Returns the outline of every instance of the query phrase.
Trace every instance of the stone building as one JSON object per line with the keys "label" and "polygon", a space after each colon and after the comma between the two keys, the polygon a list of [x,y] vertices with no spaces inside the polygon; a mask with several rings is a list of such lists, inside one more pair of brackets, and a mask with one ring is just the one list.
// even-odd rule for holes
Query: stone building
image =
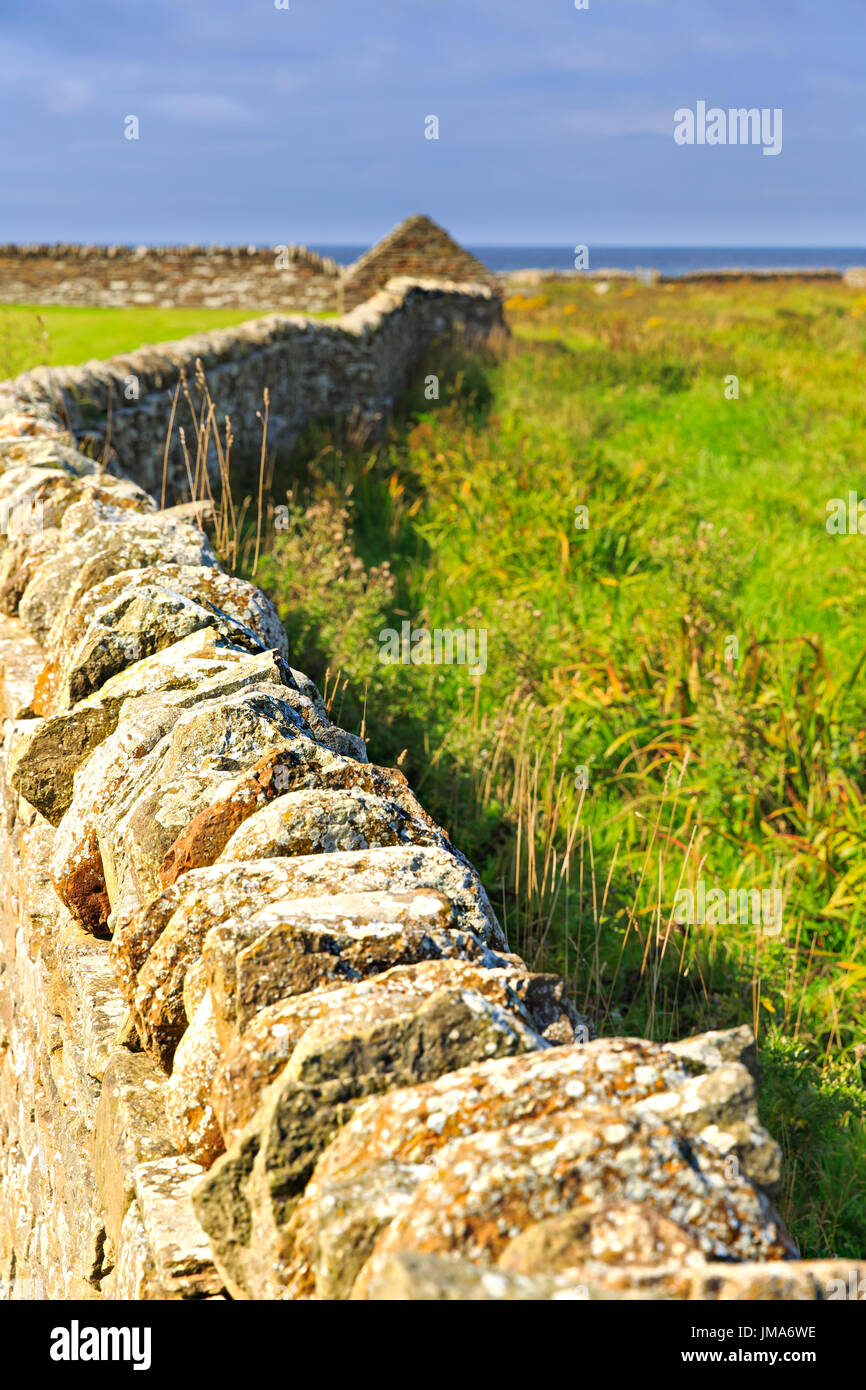
{"label": "stone building", "polygon": [[472,254],[462,247],[441,227],[426,215],[415,215],[404,220],[344,272],[340,281],[340,292],[343,309],[349,310],[368,298],[395,276],[406,276],[485,284],[495,291],[500,289],[498,278]]}

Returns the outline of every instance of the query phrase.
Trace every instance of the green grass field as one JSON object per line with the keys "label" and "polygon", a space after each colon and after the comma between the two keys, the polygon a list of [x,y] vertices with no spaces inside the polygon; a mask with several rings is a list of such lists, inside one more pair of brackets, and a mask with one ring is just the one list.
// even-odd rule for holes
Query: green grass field
{"label": "green grass field", "polygon": [[95,358],[104,359],[144,345],[170,341],[200,332],[228,327],[264,315],[266,311],[183,308],[164,309],[147,307],[108,309],[60,306],[0,305],[0,381],[40,365],[73,365]]}
{"label": "green grass field", "polygon": [[[507,306],[514,340],[478,357],[444,345],[429,349],[385,442],[376,446],[312,430],[294,457],[277,465],[277,501],[288,487],[288,525],[271,536],[256,578],[277,598],[297,657],[326,688],[335,718],[366,731],[374,760],[401,763],[423,800],[477,864],[516,949],[536,964],[563,971],[601,1030],[667,1038],[746,1022],[757,1029],[765,1075],[762,1113],[786,1151],[786,1185],[780,1204],[807,1256],[866,1254],[866,1103],[863,1018],[866,1001],[866,689],[863,614],[866,536],[827,534],[827,502],[855,490],[866,497],[865,300],[839,284],[734,287],[578,285],[512,296]],[[382,665],[377,634],[407,619],[414,627],[487,630],[487,672],[476,680],[458,666]],[[672,916],[676,892],[702,880],[708,890],[775,889],[785,901],[778,936],[747,920],[682,925]],[[424,381],[439,376],[439,401],[425,399]]]}

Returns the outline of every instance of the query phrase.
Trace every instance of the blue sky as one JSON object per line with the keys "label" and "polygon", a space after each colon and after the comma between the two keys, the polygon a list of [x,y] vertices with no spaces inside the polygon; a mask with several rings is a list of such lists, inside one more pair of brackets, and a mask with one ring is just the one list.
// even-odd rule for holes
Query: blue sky
{"label": "blue sky", "polygon": [[[866,245],[866,2],[862,0],[589,0],[589,10],[575,10],[573,0],[290,0],[290,10],[276,10],[273,0],[39,0],[4,0],[0,45],[0,240],[185,241],[367,243],[410,212],[428,212],[462,240],[473,244]],[[677,146],[672,139],[674,110],[700,101],[713,105],[783,108],[783,150],[777,158],[763,157],[760,148]],[[123,139],[127,115],[139,117],[140,140]],[[439,117],[439,141],[424,139],[424,118]]]}

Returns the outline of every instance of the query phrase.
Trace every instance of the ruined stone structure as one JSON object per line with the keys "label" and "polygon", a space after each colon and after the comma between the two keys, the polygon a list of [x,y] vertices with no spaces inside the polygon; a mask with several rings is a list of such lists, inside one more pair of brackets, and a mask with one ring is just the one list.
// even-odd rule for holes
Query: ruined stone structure
{"label": "ruined stone structure", "polygon": [[303,246],[245,247],[230,246],[138,247],[61,244],[51,245],[0,245],[0,303],[118,307],[195,307],[313,313],[341,313],[360,304],[398,277],[431,278],[487,284],[498,293],[499,279],[427,216],[410,216],[354,264],[343,268]]}
{"label": "ruined stone structure", "polygon": [[[0,1289],[15,1299],[310,1299],[815,1298],[844,1297],[866,1269],[839,1261],[801,1263],[771,1201],[779,1176],[779,1149],[757,1120],[755,1043],[746,1027],[665,1046],[630,1038],[594,1038],[555,976],[536,973],[510,951],[476,872],[419,803],[399,771],[371,765],[359,734],[336,727],[264,594],[222,570],[208,539],[182,508],[162,508],[121,466],[127,456],[146,479],[143,448],[122,453],[112,474],[78,451],[57,381],[24,378],[0,389],[0,500],[7,523],[0,559],[0,700],[3,709],[0,970]],[[361,334],[346,321],[330,344],[346,350],[372,399],[388,397],[404,364],[383,350],[388,341],[410,351],[450,320],[496,327],[499,306],[486,287],[403,286],[380,299]],[[292,343],[271,324],[264,335],[272,366]],[[144,439],[151,439],[153,403],[137,412]],[[235,343],[239,362],[258,352],[242,332]],[[107,391],[115,365],[91,372]],[[201,350],[187,345],[187,370]]]}
{"label": "ruined stone structure", "polygon": [[406,219],[344,272],[340,282],[341,307],[348,310],[363,302],[395,276],[430,277],[454,281],[469,281],[487,285],[495,292],[499,292],[500,280],[428,216],[413,216]]}

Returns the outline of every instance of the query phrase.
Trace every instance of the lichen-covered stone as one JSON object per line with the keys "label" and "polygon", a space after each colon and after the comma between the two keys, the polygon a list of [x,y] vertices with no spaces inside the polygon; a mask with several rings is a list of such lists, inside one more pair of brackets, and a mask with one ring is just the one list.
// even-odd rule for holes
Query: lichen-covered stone
{"label": "lichen-covered stone", "polygon": [[211,1086],[221,1055],[210,992],[206,989],[197,1009],[191,1018],[174,1056],[172,1072],[166,1086],[166,1110],[174,1140],[180,1152],[207,1168],[225,1147],[221,1129],[216,1116],[211,1098]]}
{"label": "lichen-covered stone", "polygon": [[339,988],[318,988],[292,997],[257,1014],[245,1032],[222,1054],[210,990],[205,990],[174,1057],[172,1073],[166,1087],[167,1109],[177,1147],[207,1167],[253,1117],[263,1091],[293,1059],[296,1048],[319,1051],[325,1037],[369,1030],[412,1009],[443,987],[473,990],[534,1026],[535,1021],[524,1009],[516,986],[526,977],[515,968],[492,970],[449,957],[410,966],[399,966],[365,981]]}
{"label": "lichen-covered stone", "polygon": [[[5,556],[2,592],[6,611],[18,616],[35,639],[44,645],[65,593],[91,561],[92,549],[85,536],[66,540],[59,529],[44,531],[34,546],[28,546],[23,556],[18,549]],[[15,564],[20,555],[20,564]]]}
{"label": "lichen-covered stone", "polygon": [[[776,1149],[756,1119],[754,1083],[743,1067],[735,1063],[737,1076],[714,1087],[715,1103],[708,1107],[694,1104],[693,1088],[696,1080],[711,1082],[715,1069],[694,1075],[701,1061],[681,1059],[665,1047],[634,1039],[601,1039],[579,1046],[557,1048],[540,1055],[466,1068],[460,1073],[365,1103],[326,1151],[288,1228],[283,1250],[288,1290],[307,1297],[313,1288],[313,1254],[319,1223],[333,1204],[332,1194],[348,1185],[356,1192],[362,1173],[375,1207],[389,1206],[383,1194],[389,1170],[397,1164],[402,1194],[407,1193],[407,1165],[415,1165],[419,1182],[432,1171],[431,1165],[448,1166],[438,1153],[484,1133],[551,1122],[562,1112],[567,1111],[577,1132],[588,1115],[614,1113],[655,1130],[659,1121],[652,1108],[658,1097],[675,1097],[675,1103],[663,1107],[680,1134],[703,1144],[722,1185],[735,1178],[754,1205],[760,1198],[745,1174],[753,1159],[764,1168],[766,1151]],[[740,1164],[732,1164],[729,1142],[717,1143],[719,1133],[746,1118],[743,1147],[738,1154],[745,1175],[739,1179]],[[370,1231],[372,1219],[359,1212],[349,1226]],[[354,1253],[356,1270],[373,1249],[369,1246]],[[595,1188],[587,1189],[594,1201],[612,1194]],[[616,1192],[616,1201],[631,1200],[627,1193]]]}
{"label": "lichen-covered stone", "polygon": [[529,1276],[478,1265],[464,1258],[403,1251],[390,1257],[373,1272],[356,1298],[371,1301],[533,1301],[583,1301],[591,1296],[587,1286],[571,1275],[548,1274]]}
{"label": "lichen-covered stone", "polygon": [[172,842],[204,803],[240,769],[256,761],[264,748],[274,745],[284,746],[290,738],[299,743],[312,743],[311,731],[275,683],[267,694],[261,686],[194,706],[184,711],[129,778],[125,787],[99,821],[99,843],[109,897],[119,911],[146,902],[160,891],[159,869]]}
{"label": "lichen-covered stone", "polygon": [[605,1106],[593,1113],[581,1107],[457,1140],[440,1151],[429,1172],[422,1172],[412,1199],[381,1234],[359,1276],[360,1288],[390,1254],[403,1250],[462,1255],[479,1263],[495,1263],[509,1241],[531,1222],[562,1214],[588,1201],[651,1202],[658,1211],[693,1234],[705,1256],[712,1259],[779,1259],[795,1252],[767,1201],[745,1179],[726,1172],[722,1155],[692,1135],[686,1144],[677,1128]]}
{"label": "lichen-covered stone", "polygon": [[[20,603],[25,590],[39,565],[56,558],[59,550],[59,531],[54,527],[41,527],[34,533],[9,539],[0,552],[0,611],[11,617],[17,617]],[[69,574],[73,573],[70,563]]]}
{"label": "lichen-covered stone", "polygon": [[454,911],[448,899],[440,893],[418,890],[412,893],[343,893],[275,902],[247,921],[230,920],[210,928],[202,947],[202,963],[214,1004],[217,1027],[224,1046],[234,1039],[261,1009],[279,1000],[375,974],[403,961],[440,957],[443,951],[482,952],[475,939],[454,931]]}
{"label": "lichen-covered stone", "polygon": [[464,1070],[460,1076],[442,1079],[400,1094],[379,1099],[345,1129],[323,1158],[315,1180],[333,1180],[343,1173],[385,1160],[427,1163],[443,1144],[483,1131],[550,1114],[581,1101],[604,1107],[616,1102],[628,1108],[656,1094],[674,1091],[691,1080],[690,1071],[664,1047],[644,1040],[629,1038],[601,1038],[590,1042],[553,1049],[532,1057],[495,1065],[482,1064]]}
{"label": "lichen-covered stone", "polygon": [[75,501],[65,510],[59,527],[55,531],[56,542],[49,555],[36,564],[24,588],[16,611],[38,640],[46,637],[62,609],[71,610],[94,585],[121,571],[144,567],[161,561],[183,565],[217,565],[217,559],[206,536],[197,528],[158,512],[135,512],[89,495]]}
{"label": "lichen-covered stone", "polygon": [[225,642],[213,628],[195,632],[166,650],[137,663],[109,680],[96,695],[78,703],[71,710],[28,723],[12,751],[8,773],[11,784],[53,824],[57,825],[72,801],[74,775],[94,751],[114,730],[126,706],[163,693],[162,699],[151,703],[181,709],[193,703],[226,694],[255,682],[283,682],[283,669],[271,651],[255,657]]}
{"label": "lichen-covered stone", "polygon": [[[121,572],[97,584],[81,597],[73,609],[62,607],[45,643],[51,655],[35,684],[34,705],[36,712],[43,715],[56,712],[70,703],[62,688],[68,664],[99,610],[126,595],[136,594],[144,586],[153,585],[222,613],[253,632],[264,649],[274,649],[288,661],[288,646],[285,634],[273,604],[254,586],[211,566],[157,565]],[[136,660],[147,653],[140,647]]]}
{"label": "lichen-covered stone", "polygon": [[183,988],[183,1007],[188,1023],[191,1022],[208,989],[207,977],[203,961],[200,959],[185,972]]}
{"label": "lichen-covered stone", "polygon": [[263,749],[273,746],[286,748],[290,742],[314,748],[313,739],[324,736],[320,727],[313,729],[303,716],[310,712],[306,701],[299,712],[297,692],[276,682],[283,673],[278,661],[270,673],[275,683],[261,688],[251,686],[221,698],[208,700],[181,712],[173,726],[145,758],[140,758],[100,819],[97,830],[100,853],[113,920],[156,895],[160,889],[159,871],[171,844],[199,809],[245,768],[259,760]]}
{"label": "lichen-covered stone", "polygon": [[[5,508],[14,517],[16,508],[38,508],[38,517],[44,527],[57,528],[68,507],[77,501],[90,499],[115,507],[141,512],[156,512],[155,503],[148,493],[131,480],[117,477],[95,468],[93,472],[82,474],[73,470],[67,461],[81,457],[58,449],[58,456],[38,466],[28,463],[4,468],[0,474],[0,496]],[[36,531],[21,527],[22,535],[32,535]],[[8,543],[5,534],[1,544]]]}
{"label": "lichen-covered stone", "polygon": [[[221,1039],[226,1042],[259,1009],[279,998],[374,975],[398,964],[451,955],[458,958],[485,959],[489,952],[475,937],[452,928],[452,907],[443,894],[418,891],[409,895],[335,894],[328,898],[277,902],[243,925],[229,922],[212,926],[203,943],[203,957]],[[131,1007],[143,1043],[166,1068],[184,1030],[183,983],[189,962],[188,943],[179,937],[173,924],[159,939],[138,974]]]}
{"label": "lichen-covered stone", "polygon": [[94,1172],[106,1216],[106,1225],[109,1236],[116,1247],[119,1242],[122,1222],[129,1206],[135,1197],[135,1169],[142,1161],[170,1156],[174,1149],[165,1112],[164,1080],[145,1056],[118,1052],[112,1059],[103,1079],[93,1138]]}
{"label": "lichen-covered stone", "polygon": [[758,1062],[755,1034],[749,1025],[734,1028],[710,1031],[691,1037],[667,1043],[666,1048],[685,1063],[686,1067],[696,1075],[712,1071],[726,1063],[738,1063],[748,1070],[757,1084],[760,1080],[760,1070]]}
{"label": "lichen-covered stone", "polygon": [[463,1258],[402,1251],[382,1263],[355,1296],[376,1301],[616,1301],[628,1300],[751,1301],[820,1301],[839,1296],[837,1290],[859,1288],[866,1266],[852,1261],[769,1261],[762,1263],[706,1263],[693,1267],[673,1263],[617,1267],[593,1262],[566,1274],[542,1273],[527,1275],[475,1264]]}
{"label": "lichen-covered stone", "polygon": [[398,769],[382,768],[339,756],[320,745],[296,740],[268,753],[249,772],[218,789],[212,804],[195,816],[167,853],[159,874],[163,885],[168,886],[191,868],[207,866],[218,859],[236,830],[252,815],[277,796],[308,789],[333,791],[355,789],[393,802],[411,818],[438,835],[437,842],[450,849],[447,839],[426,813],[409,789],[404,776]]}
{"label": "lichen-covered stone", "polygon": [[[45,574],[29,596],[24,614],[38,612],[40,605],[39,593],[45,593],[47,602],[64,581],[75,579],[74,560],[79,556],[84,563],[92,557],[83,545],[64,543],[60,525],[65,511],[72,503],[85,497],[128,510],[153,512],[153,500],[133,483],[96,472],[89,476],[79,477],[70,468],[25,466],[6,470],[0,477],[0,499],[7,522],[4,535],[0,535],[0,611],[18,615],[22,597],[39,567],[46,563]],[[40,638],[45,638],[44,624],[40,619],[36,624]]]}
{"label": "lichen-covered stone", "polygon": [[422,822],[416,822],[397,804],[355,789],[340,791],[312,789],[283,795],[254,813],[231,837],[220,857],[221,862],[277,857],[281,855],[297,856],[413,844],[436,844],[438,836]]}
{"label": "lichen-covered stone", "polygon": [[[252,1014],[245,1027],[243,1017],[232,1020],[238,1032],[233,1037],[223,1022],[225,1052],[216,1067],[209,1093],[225,1142],[230,1144],[254,1115],[261,1093],[295,1057],[295,1050],[307,1048],[321,1038],[324,1028],[341,1029],[357,1020],[383,1019],[407,1008],[447,985],[473,990],[521,1017],[540,1035],[538,1020],[525,1003],[531,974],[514,966],[492,969],[479,963],[442,955],[437,959],[393,967],[371,978],[335,989],[319,987],[284,999]],[[238,974],[245,964],[242,953],[238,960]]]}
{"label": "lichen-covered stone", "polygon": [[692,1133],[698,1133],[718,1151],[730,1157],[758,1187],[771,1193],[777,1189],[781,1173],[781,1152],[759,1122],[756,1111],[756,1087],[753,1075],[739,1062],[725,1062],[701,1075],[693,1077],[667,1092],[647,1097],[635,1106],[636,1112],[653,1115],[681,1124]]}
{"label": "lichen-covered stone", "polygon": [[204,937],[209,929],[229,920],[247,921],[279,900],[346,892],[385,892],[402,893],[429,889],[443,894],[453,906],[457,925],[499,951],[507,946],[476,871],[441,849],[419,847],[393,847],[385,849],[226,864],[191,870],[142,909],[116,921],[110,950],[120,986],[131,1003],[137,975],[160,936],[170,928],[172,941],[170,954],[183,974],[200,956]]}
{"label": "lichen-covered stone", "polygon": [[[228,668],[227,679],[218,676],[191,689],[143,697],[130,703],[115,729],[103,740],[74,777],[74,795],[60,822],[52,853],[52,878],[59,896],[88,928],[99,930],[105,925],[118,885],[116,878],[107,883],[100,844],[138,798],[150,775],[157,775],[176,747],[167,737],[189,709],[193,718],[181,726],[177,759],[182,769],[184,752],[194,759],[202,755],[200,739],[202,719],[214,734],[229,738],[224,747],[218,741],[212,755],[217,765],[234,772],[230,731],[234,713],[250,709],[273,716],[279,738],[285,738],[293,726],[300,733],[309,731],[279,694],[279,671],[272,667],[273,653],[264,653],[262,658],[250,658],[254,666]],[[173,824],[158,842],[152,853],[154,872],[178,826]],[[260,675],[264,678],[260,684],[248,684],[244,690],[223,695],[220,690]],[[189,741],[184,744],[182,734],[189,733]]]}
{"label": "lichen-covered stone", "polygon": [[43,654],[33,639],[22,630],[20,623],[0,615],[0,717],[12,722],[33,716],[33,686],[43,660]]}
{"label": "lichen-covered stone", "polygon": [[[313,1026],[278,1079],[265,1092],[255,1118],[226,1154],[218,1158],[194,1198],[198,1216],[210,1237],[217,1264],[230,1289],[248,1297],[274,1297],[278,1247],[282,1231],[310,1175],[317,1156],[339,1126],[345,1123],[364,1095],[445,1073],[478,1057],[513,1056],[544,1045],[520,1015],[492,1002],[476,990],[445,986],[428,997],[380,1018],[330,1020],[330,1027]],[[250,1214],[249,1253],[228,1246],[224,1236],[243,1219],[236,1208],[246,1204]]]}
{"label": "lichen-covered stone", "polygon": [[618,1266],[629,1265],[675,1264],[690,1266],[706,1264],[706,1258],[695,1235],[662,1214],[650,1203],[602,1203],[585,1205],[527,1226],[506,1244],[498,1260],[498,1268],[520,1275],[557,1274],[572,1270],[580,1277],[580,1267],[590,1260]]}
{"label": "lichen-covered stone", "polygon": [[[362,739],[335,726],[316,687],[291,667],[274,607],[252,586],[223,574],[201,529],[208,509],[197,502],[159,512],[141,489],[80,455],[55,410],[63,397],[75,428],[89,428],[80,403],[119,401],[126,365],[38,371],[0,387],[0,503],[14,521],[0,540],[0,611],[0,658],[6,731],[0,769],[0,865],[7,892],[0,924],[0,1280],[14,1274],[13,1296],[150,1299],[235,1297],[477,1299],[857,1298],[862,1267],[852,1263],[800,1264],[770,1200],[780,1178],[779,1150],[757,1120],[755,1041],[745,1027],[661,1046],[633,1039],[597,1039],[569,1002],[563,980],[530,972],[507,948],[476,874],[413,797],[400,773],[370,766]],[[367,382],[371,336],[388,320],[375,373],[387,375],[419,313],[438,333],[453,314],[453,294],[441,287],[397,286],[341,328],[305,327],[307,346],[337,335]],[[165,385],[183,360],[155,349],[131,358],[145,397],[112,417],[114,458],[135,445],[137,475],[159,490],[158,458],[134,433],[164,426]],[[296,348],[295,333],[272,321],[239,329],[249,358]],[[319,379],[292,369],[280,378],[316,395]],[[201,349],[230,372],[224,335]],[[34,637],[50,646],[41,673]],[[474,296],[456,296],[472,318]]]}
{"label": "lichen-covered stone", "polygon": [[203,1170],[188,1158],[169,1156],[144,1162],[135,1167],[133,1177],[137,1204],[155,1266],[155,1272],[165,1297],[198,1298],[212,1296],[222,1291],[222,1281],[214,1266],[207,1238],[193,1213],[192,1196]]}
{"label": "lichen-covered stone", "polygon": [[262,647],[252,630],[216,610],[155,584],[147,584],[123,593],[98,608],[80,641],[70,653],[59,676],[55,704],[58,709],[67,709],[96,692],[113,676],[139,661],[171,647],[185,637],[204,628],[214,628],[225,641],[239,648],[255,652]]}
{"label": "lichen-covered stone", "polygon": [[157,1275],[155,1260],[137,1203],[133,1200],[127,1210],[122,1222],[116,1261],[102,1284],[104,1298],[123,1301],[150,1301],[164,1299],[166,1295]]}

